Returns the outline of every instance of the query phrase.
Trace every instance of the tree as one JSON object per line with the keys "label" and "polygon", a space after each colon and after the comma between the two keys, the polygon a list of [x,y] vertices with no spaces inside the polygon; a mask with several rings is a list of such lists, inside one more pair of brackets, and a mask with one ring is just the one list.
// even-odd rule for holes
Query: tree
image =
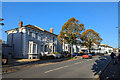
{"label": "tree", "polygon": [[0,40],[0,44],[4,43],[6,42],[1,39]]}
{"label": "tree", "polygon": [[2,39],[0,39],[0,44],[2,44]]}
{"label": "tree", "polygon": [[100,33],[98,33],[91,29],[87,29],[89,30],[84,31],[81,36],[81,38],[83,45],[86,45],[84,46],[88,47],[90,54],[91,52],[90,50],[91,48],[94,44],[94,43],[97,44],[101,44],[99,43],[103,40],[102,39],[99,34]]}
{"label": "tree", "polygon": [[84,24],[79,24],[79,20],[78,20],[73,17],[71,18],[63,25],[59,35],[58,36],[59,43],[61,44],[64,43],[62,42],[67,43],[71,45],[71,58],[72,56],[72,55],[73,50],[72,52],[73,49],[72,47],[74,43],[75,45],[77,41],[76,40],[80,39],[80,35],[82,34],[80,34],[84,29],[85,31],[84,26]]}

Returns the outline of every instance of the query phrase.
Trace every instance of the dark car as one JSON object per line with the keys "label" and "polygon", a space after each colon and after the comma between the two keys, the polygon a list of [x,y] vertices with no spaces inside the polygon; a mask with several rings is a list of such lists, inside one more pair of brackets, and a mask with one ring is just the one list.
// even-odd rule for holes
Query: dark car
{"label": "dark car", "polygon": [[93,55],[91,56],[95,56],[95,53],[93,52],[89,54]]}
{"label": "dark car", "polygon": [[61,58],[70,57],[72,55],[67,51],[63,51],[61,54]]}
{"label": "dark car", "polygon": [[73,53],[73,56],[78,56],[78,53]]}
{"label": "dark car", "polygon": [[84,54],[82,53],[78,53],[78,56],[82,56]]}
{"label": "dark car", "polygon": [[103,56],[105,54],[103,53],[99,53],[99,56]]}

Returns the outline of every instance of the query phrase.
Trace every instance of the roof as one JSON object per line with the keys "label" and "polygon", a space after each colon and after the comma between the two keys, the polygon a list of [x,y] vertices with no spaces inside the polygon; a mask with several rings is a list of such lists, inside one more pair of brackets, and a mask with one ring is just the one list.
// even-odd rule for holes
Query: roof
{"label": "roof", "polygon": [[112,48],[112,47],[105,44],[100,44],[100,46],[104,46],[107,47]]}
{"label": "roof", "polygon": [[5,31],[5,32],[13,30],[17,30],[19,28],[14,28],[16,29],[13,29]]}
{"label": "roof", "polygon": [[[56,36],[59,36],[55,34],[43,29],[35,25],[35,26],[29,24],[25,26],[22,27],[26,27],[38,30],[52,34]],[[20,28],[17,28],[13,29],[7,31],[16,30]],[[7,32],[6,30],[5,32]]]}

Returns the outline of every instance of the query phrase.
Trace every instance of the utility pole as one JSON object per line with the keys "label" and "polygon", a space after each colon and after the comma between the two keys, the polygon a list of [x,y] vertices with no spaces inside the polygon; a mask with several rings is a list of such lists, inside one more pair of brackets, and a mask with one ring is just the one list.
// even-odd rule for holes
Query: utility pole
{"label": "utility pole", "polygon": [[115,28],[118,28],[118,54],[120,52],[119,47],[120,49],[120,26],[119,26]]}
{"label": "utility pole", "polygon": [[118,3],[118,54],[120,52],[119,47],[120,49],[120,14],[119,16],[120,12],[120,0]]}
{"label": "utility pole", "polygon": [[118,26],[118,52],[120,52],[119,50],[120,46],[120,26]]}

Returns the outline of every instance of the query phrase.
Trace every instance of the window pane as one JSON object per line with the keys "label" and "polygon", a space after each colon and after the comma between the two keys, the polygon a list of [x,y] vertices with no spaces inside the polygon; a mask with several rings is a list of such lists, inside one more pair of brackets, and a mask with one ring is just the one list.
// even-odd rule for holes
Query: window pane
{"label": "window pane", "polygon": [[36,48],[36,44],[33,44],[33,53],[37,53]]}
{"label": "window pane", "polygon": [[43,45],[41,45],[41,53],[43,50]]}
{"label": "window pane", "polygon": [[41,42],[43,39],[43,34],[41,34]]}
{"label": "window pane", "polygon": [[35,36],[36,39],[38,39],[38,33],[36,33]]}
{"label": "window pane", "polygon": [[29,36],[32,37],[32,32],[31,33],[30,31]]}
{"label": "window pane", "polygon": [[30,54],[31,52],[31,43],[30,45]]}

